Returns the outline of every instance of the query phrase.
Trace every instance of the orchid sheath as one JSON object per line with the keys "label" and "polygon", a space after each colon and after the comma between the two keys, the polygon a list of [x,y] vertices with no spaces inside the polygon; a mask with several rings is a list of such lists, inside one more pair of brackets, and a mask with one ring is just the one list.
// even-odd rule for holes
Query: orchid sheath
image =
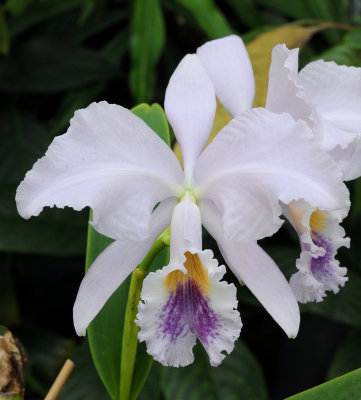
{"label": "orchid sheath", "polygon": [[89,205],[93,210],[93,225],[95,229],[115,240],[95,261],[82,281],[74,307],[74,322],[77,333],[84,335],[87,327],[114,291],[145,256],[160,233],[171,224],[170,264],[145,278],[137,319],[140,340],[146,341],[149,353],[165,365],[187,365],[193,361],[192,347],[198,337],[208,353],[212,365],[218,365],[224,357],[223,351],[231,352],[242,325],[238,312],[235,287],[221,281],[225,271],[214,258],[211,250],[202,250],[201,229],[202,223],[218,243],[230,269],[245,283],[290,338],[296,336],[299,325],[299,311],[296,299],[288,283],[271,258],[256,244],[257,240],[275,233],[282,224],[280,200],[285,204],[301,198],[320,209],[341,208],[347,200],[347,190],[341,182],[329,157],[315,148],[310,141],[311,129],[303,122],[295,122],[289,115],[278,115],[264,109],[247,110],[223,129],[212,143],[202,152],[211,130],[216,108],[215,88],[198,55],[187,55],[181,62],[170,79],[165,98],[165,112],[183,152],[184,171],[170,149],[147,125],[125,108],[104,102],[96,103],[75,113],[67,133],[55,139],[44,157],[37,162],[18,188],[16,197],[19,213],[26,218],[38,214],[46,206],[70,206],[78,210]]}

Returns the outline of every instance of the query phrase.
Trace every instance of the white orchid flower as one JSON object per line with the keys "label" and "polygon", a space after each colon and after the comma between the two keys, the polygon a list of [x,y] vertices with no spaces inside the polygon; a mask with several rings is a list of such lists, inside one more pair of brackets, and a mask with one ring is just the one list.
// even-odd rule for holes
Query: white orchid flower
{"label": "white orchid flower", "polygon": [[[308,64],[298,75],[298,49],[289,50],[283,45],[278,45],[273,50],[266,108],[277,113],[289,113],[293,118],[305,121],[314,132],[315,142],[321,151],[328,152],[342,171],[344,181],[361,175],[361,69],[335,65],[337,64],[318,61]],[[339,291],[339,285],[344,286],[346,269],[339,267],[339,262],[334,258],[340,246],[349,246],[349,239],[344,237],[345,231],[338,225],[348,213],[349,203],[344,203],[340,209],[319,210],[315,205],[299,200],[283,206],[284,213],[298,233],[302,251],[296,265],[299,270],[292,278],[290,282],[299,302],[321,301],[327,290]],[[245,46],[239,37],[233,35],[228,37],[211,41],[200,47],[197,51],[216,88],[216,93],[220,101],[230,114],[234,117],[251,108],[254,94],[254,79],[251,64]]]}
{"label": "white orchid flower", "polygon": [[83,335],[87,327],[114,291],[143,259],[160,233],[171,223],[171,248],[169,265],[156,273],[149,274],[144,282],[137,322],[140,327],[139,338],[147,342],[149,352],[164,365],[185,365],[193,361],[192,348],[197,336],[208,352],[212,365],[218,365],[224,356],[221,351],[231,351],[242,325],[236,307],[235,287],[220,281],[224,272],[208,250],[202,252],[201,223],[216,240],[229,266],[239,280],[244,282],[290,338],[296,336],[299,325],[299,311],[296,299],[288,283],[274,262],[254,241],[277,232],[282,223],[280,201],[286,204],[301,198],[321,209],[342,207],[349,194],[338,177],[328,156],[317,150],[311,143],[312,132],[304,122],[296,122],[288,115],[278,115],[264,109],[248,111],[232,121],[202,153],[213,123],[216,105],[214,87],[197,55],[188,55],[182,60],[170,80],[165,97],[165,112],[183,152],[184,171],[168,146],[140,119],[123,107],[102,102],[76,112],[67,133],[54,139],[45,156],[34,165],[18,188],[16,197],[19,213],[25,218],[39,214],[44,206],[70,206],[77,210],[89,205],[93,210],[93,227],[101,233],[115,239],[97,258],[82,281],[74,307],[74,322],[77,333]]}
{"label": "white orchid flower", "polygon": [[[361,176],[361,68],[343,66],[319,60],[308,64],[298,73],[298,49],[288,50],[285,45],[278,45],[273,50],[269,78],[268,94],[266,107],[275,112],[287,112],[295,118],[304,120],[313,130],[318,145],[332,157],[342,172],[343,180],[349,180]],[[341,268],[335,257],[340,246],[349,247],[349,239],[345,237],[344,229],[338,224],[348,215],[348,206],[326,211],[321,211],[306,203],[298,201],[290,204],[287,216],[299,234],[302,251],[301,256],[297,263],[298,272],[292,276],[290,283],[300,302],[321,301],[326,294],[326,290],[331,290],[336,294],[339,290],[339,286],[343,286],[347,280],[346,276],[347,268]]]}

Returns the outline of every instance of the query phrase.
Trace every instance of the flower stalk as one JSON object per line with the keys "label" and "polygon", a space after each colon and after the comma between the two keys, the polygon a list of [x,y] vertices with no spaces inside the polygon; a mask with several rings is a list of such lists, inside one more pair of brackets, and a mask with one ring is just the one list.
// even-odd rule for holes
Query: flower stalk
{"label": "flower stalk", "polygon": [[165,246],[169,246],[169,228],[167,228],[157,239],[145,258],[133,272],[131,278],[125,315],[122,344],[120,388],[119,398],[125,400],[132,399],[132,387],[135,363],[136,359],[138,343],[138,326],[134,323],[138,310],[138,304],[140,300],[140,296],[143,282],[147,274],[152,262],[159,252],[164,249]]}

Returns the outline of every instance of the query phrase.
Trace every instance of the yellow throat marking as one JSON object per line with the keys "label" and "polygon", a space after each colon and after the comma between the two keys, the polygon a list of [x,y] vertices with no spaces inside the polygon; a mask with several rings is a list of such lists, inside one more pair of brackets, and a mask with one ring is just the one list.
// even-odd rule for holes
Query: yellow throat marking
{"label": "yellow throat marking", "polygon": [[209,294],[210,285],[211,285],[209,277],[207,271],[203,265],[198,255],[199,254],[191,254],[188,250],[185,254],[186,258],[184,265],[188,273],[186,274],[179,270],[176,270],[168,274],[164,282],[167,291],[170,292],[176,289],[178,283],[183,285],[192,281],[196,282],[201,290],[202,289],[205,294]]}

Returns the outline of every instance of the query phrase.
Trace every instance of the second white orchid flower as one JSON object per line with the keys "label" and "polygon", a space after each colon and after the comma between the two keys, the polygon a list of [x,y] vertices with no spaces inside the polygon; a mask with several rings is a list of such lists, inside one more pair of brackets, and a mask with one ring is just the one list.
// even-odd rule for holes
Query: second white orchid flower
{"label": "second white orchid flower", "polygon": [[[285,45],[279,45],[273,48],[269,79],[266,108],[277,113],[289,113],[295,120],[302,120],[312,129],[314,146],[321,152],[328,153],[335,163],[334,167],[339,169],[339,174],[345,180],[353,179],[361,175],[361,68],[339,66],[334,63],[320,60],[309,64],[298,74],[298,49],[288,50]],[[345,202],[341,207],[321,209],[304,198],[282,206],[284,213],[299,235],[301,247],[301,256],[297,261],[298,272],[292,276],[290,283],[299,302],[321,301],[329,289],[336,293],[346,281],[346,268],[341,268],[335,257],[340,246],[349,246],[349,240],[340,224],[348,213],[349,203]],[[254,79],[251,64],[245,46],[239,37],[233,35],[209,42],[200,47],[197,51],[215,86],[218,99],[234,118],[251,108],[254,94]]]}

